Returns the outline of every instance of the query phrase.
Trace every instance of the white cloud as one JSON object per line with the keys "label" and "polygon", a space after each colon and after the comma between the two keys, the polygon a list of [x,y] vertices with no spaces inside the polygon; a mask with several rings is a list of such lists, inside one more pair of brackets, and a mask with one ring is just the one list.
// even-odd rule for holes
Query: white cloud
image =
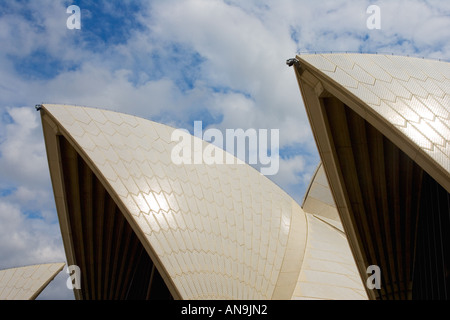
{"label": "white cloud", "polygon": [[[43,263],[58,262],[66,262],[66,258],[64,252],[59,231],[59,225],[54,222],[50,223],[47,219],[29,219],[21,211],[20,206],[16,203],[7,202],[4,198],[0,198],[0,269],[3,269]],[[38,299],[62,299],[64,300],[73,299],[73,292],[65,286],[68,275],[63,270],[57,276],[38,297]]]}
{"label": "white cloud", "polygon": [[278,183],[283,184],[290,185],[299,183],[295,175],[299,173],[302,173],[305,167],[305,161],[304,156],[298,155],[285,159],[280,159],[280,169],[277,178]]}
{"label": "white cloud", "polygon": [[2,258],[0,264],[0,268],[5,268],[21,266],[31,264],[51,262],[64,262],[65,258],[59,233],[59,225],[56,223],[49,223],[42,219],[28,219],[25,214],[21,212],[20,206],[16,203],[11,203],[0,198],[0,235],[0,255]]}
{"label": "white cloud", "polygon": [[9,107],[5,110],[14,122],[2,124],[3,137],[4,141],[0,143],[0,178],[0,187],[2,182],[10,184],[25,185],[32,188],[48,187],[49,178],[47,161],[44,144],[42,130],[37,112],[31,107]]}

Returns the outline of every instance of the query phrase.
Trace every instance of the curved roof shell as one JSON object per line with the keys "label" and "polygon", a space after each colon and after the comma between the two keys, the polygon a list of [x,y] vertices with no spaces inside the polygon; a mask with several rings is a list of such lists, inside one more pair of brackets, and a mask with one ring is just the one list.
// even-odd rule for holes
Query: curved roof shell
{"label": "curved roof shell", "polygon": [[[389,55],[361,54],[321,54],[319,55],[298,55],[301,66],[316,76],[319,81],[314,84],[316,90],[324,90],[337,97],[345,103],[352,106],[353,110],[381,131],[396,144],[401,145],[401,149],[430,173],[450,193],[450,64],[446,62],[423,59]],[[326,89],[318,87],[325,85]]]}
{"label": "curved roof shell", "polygon": [[[217,298],[252,299],[290,298],[299,272],[306,239],[306,219],[300,206],[272,182],[248,165],[175,165],[171,159],[171,150],[177,143],[170,141],[173,128],[136,117],[105,110],[67,106],[45,105],[42,110],[47,149],[57,205],[69,263],[80,265],[83,273],[97,274],[95,270],[88,272],[91,265],[105,260],[106,248],[113,241],[121,242],[121,235],[132,230],[114,234],[115,240],[107,240],[104,233],[101,242],[95,242],[99,232],[108,233],[107,226],[108,217],[103,217],[101,221],[95,221],[96,189],[93,179],[97,178],[121,213],[148,254],[175,299]],[[84,294],[84,298],[103,297],[94,278],[83,284],[92,292]],[[133,269],[127,265],[131,258],[122,259],[125,251],[120,256],[108,258],[113,265],[123,263],[126,273]],[[295,235],[289,231],[294,228],[299,232]],[[73,233],[80,233],[74,241]],[[78,220],[71,218],[87,215]],[[105,252],[98,252],[103,247]]]}
{"label": "curved roof shell", "polygon": [[62,270],[65,264],[63,263],[50,263],[46,264],[42,264],[26,266],[0,270],[0,300],[34,300],[57,274]]}
{"label": "curved roof shell", "polygon": [[366,300],[368,296],[362,282],[346,237],[328,182],[322,163],[320,163],[316,169],[304,197],[302,208],[307,216],[308,226],[307,243],[299,278],[292,299],[309,299]]}
{"label": "curved roof shell", "polygon": [[[307,252],[319,252],[318,242],[308,240],[310,224],[322,223],[314,217],[309,218],[300,206],[280,188],[253,168],[241,162],[234,164],[175,164],[170,157],[176,143],[171,139],[174,128],[133,116],[110,111],[91,108],[45,104],[41,110],[43,128],[56,203],[68,263],[80,266],[83,281],[80,289],[75,291],[76,299],[148,299],[164,297],[178,299],[236,299],[347,298],[339,290],[326,294],[317,289],[324,274],[337,281],[327,284],[335,288],[346,287],[350,281],[353,287],[348,297],[364,297],[364,288],[358,275],[345,236],[329,225],[317,232],[316,236],[339,233],[341,256],[351,266],[343,273],[329,270],[319,270],[321,263],[312,259],[308,271],[302,275],[303,258],[311,256]],[[185,136],[194,143],[215,147],[190,135]],[[303,291],[298,286],[303,282],[308,282]]]}
{"label": "curved roof shell", "polygon": [[[382,271],[382,289],[368,291],[370,298],[376,299],[445,298],[450,289],[445,270],[449,268],[450,249],[448,245],[450,182],[450,64],[445,62],[385,55],[357,54],[317,54],[297,56],[294,66],[305,106],[338,212],[362,277],[370,265],[378,265]],[[431,247],[436,249],[436,255],[426,256]],[[433,267],[440,272],[433,278]],[[426,292],[426,287],[435,288]]]}
{"label": "curved roof shell", "polygon": [[[326,219],[335,223],[340,224],[340,219],[333,197],[322,163],[320,163],[317,167],[314,173],[309,186],[305,194],[302,205],[303,211],[320,216],[322,219]],[[341,231],[343,231],[341,225],[340,227]]]}

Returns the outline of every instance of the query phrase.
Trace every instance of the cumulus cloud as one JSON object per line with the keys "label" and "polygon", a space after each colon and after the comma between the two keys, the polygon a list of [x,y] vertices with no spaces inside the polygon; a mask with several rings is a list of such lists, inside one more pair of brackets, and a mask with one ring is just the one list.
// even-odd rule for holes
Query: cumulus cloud
{"label": "cumulus cloud", "polygon": [[0,202],[0,218],[2,222],[0,225],[0,242],[1,268],[16,266],[21,266],[24,264],[30,264],[65,261],[59,235],[58,236],[59,226],[55,223],[49,223],[44,219],[36,218],[30,219],[23,213],[18,205],[1,199]]}

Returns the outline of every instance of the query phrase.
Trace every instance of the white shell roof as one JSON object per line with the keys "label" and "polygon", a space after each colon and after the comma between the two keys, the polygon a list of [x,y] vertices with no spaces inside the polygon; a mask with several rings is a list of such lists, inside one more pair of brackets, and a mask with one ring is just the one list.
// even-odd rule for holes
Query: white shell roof
{"label": "white shell roof", "polygon": [[302,209],[306,212],[319,216],[323,219],[336,226],[339,230],[343,231],[343,230],[339,216],[334,200],[322,163],[320,163],[317,168],[312,178],[307,191],[305,194]]}
{"label": "white shell roof", "polygon": [[292,298],[294,300],[309,300],[313,299],[340,300],[367,300],[368,298],[345,235],[336,225],[336,221],[331,219],[325,219],[321,216],[307,213],[308,227],[308,239],[301,270]]}
{"label": "white shell roof", "polygon": [[297,55],[301,64],[307,64],[321,73],[352,94],[360,101],[370,107],[367,111],[381,117],[411,141],[433,160],[435,164],[443,169],[448,179],[450,178],[450,63],[423,59],[388,55],[363,54],[316,54],[312,55]]}
{"label": "white shell roof", "polygon": [[[260,173],[246,164],[208,165],[204,164],[176,165],[171,161],[171,150],[178,143],[170,141],[174,128],[130,115],[100,109],[45,104],[44,108],[56,121],[96,168],[117,198],[113,197],[125,206],[124,214],[129,214],[147,240],[180,293],[182,299],[218,298],[223,299],[270,299],[282,285],[279,281],[280,274],[297,279],[306,238],[306,219],[300,206],[282,190]],[[295,242],[289,242],[291,227],[295,223],[298,228]],[[291,259],[284,259],[289,248]]]}
{"label": "white shell roof", "polygon": [[322,163],[317,167],[303,201],[302,208],[306,213],[308,224],[308,239],[301,270],[292,299],[300,300],[307,299],[335,299],[364,300],[369,299],[365,291],[346,237],[344,231]]}
{"label": "white shell roof", "polygon": [[50,263],[48,264],[43,264],[20,267],[0,270],[0,300],[30,300],[35,299],[55,276],[61,271],[65,264],[66,263]]}
{"label": "white shell roof", "polygon": [[[108,191],[145,240],[144,246],[153,250],[164,268],[163,272],[172,280],[181,299],[263,299],[326,298],[344,299],[338,288],[347,286],[347,275],[329,268],[324,271],[321,265],[322,258],[308,269],[316,272],[299,278],[304,256],[309,259],[329,244],[312,241],[307,246],[307,238],[315,233],[317,238],[332,239],[335,232],[342,241],[338,246],[343,253],[336,253],[353,262],[345,236],[329,224],[325,229],[316,227],[312,233],[307,230],[311,224],[323,223],[313,216],[309,218],[298,204],[274,183],[247,164],[221,165],[175,165],[171,159],[171,152],[176,143],[171,141],[173,128],[134,116],[93,108],[45,104],[43,108],[43,120],[49,122],[56,132],[60,132],[72,143],[102,181]],[[315,293],[315,285],[321,285],[317,279],[325,275],[330,279],[337,279],[327,285],[336,288],[336,293],[326,295]],[[363,297],[364,288],[355,267],[349,271],[356,280],[351,283]],[[309,287],[299,292],[299,282],[307,282]],[[331,256],[329,264],[340,263]],[[312,252],[309,256],[305,256],[305,252]]]}

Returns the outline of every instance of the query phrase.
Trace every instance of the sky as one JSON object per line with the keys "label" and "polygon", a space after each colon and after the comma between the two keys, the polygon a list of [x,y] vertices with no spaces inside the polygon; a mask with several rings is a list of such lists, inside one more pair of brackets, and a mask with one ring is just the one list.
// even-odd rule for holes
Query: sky
{"label": "sky", "polygon": [[[128,0],[124,1],[98,0],[65,1],[61,0],[1,0],[0,8],[0,269],[39,263],[66,261],[54,202],[39,113],[33,108],[38,103],[56,103],[98,107],[131,114],[179,128],[193,129],[194,121],[203,121],[203,128],[232,129],[279,129],[279,173],[269,177],[300,204],[314,171],[320,160],[293,70],[285,64],[298,53],[340,52],[384,53],[450,60],[450,2],[442,0],[431,1],[417,0],[374,1],[358,0],[163,0]],[[37,299],[73,299],[73,292],[66,287],[68,276],[65,268]],[[71,14],[66,11],[71,4],[80,7],[81,29],[68,29],[67,22]],[[367,22],[374,14],[366,11],[370,5],[378,5],[380,28],[369,28]]]}

